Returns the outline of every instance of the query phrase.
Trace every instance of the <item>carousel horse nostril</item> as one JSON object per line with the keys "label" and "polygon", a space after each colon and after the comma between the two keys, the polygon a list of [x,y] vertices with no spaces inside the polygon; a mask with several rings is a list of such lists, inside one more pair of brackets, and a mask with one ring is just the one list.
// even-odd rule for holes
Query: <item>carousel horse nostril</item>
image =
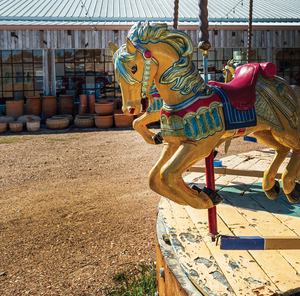
{"label": "carousel horse nostril", "polygon": [[130,114],[134,114],[135,110],[135,108],[128,108]]}

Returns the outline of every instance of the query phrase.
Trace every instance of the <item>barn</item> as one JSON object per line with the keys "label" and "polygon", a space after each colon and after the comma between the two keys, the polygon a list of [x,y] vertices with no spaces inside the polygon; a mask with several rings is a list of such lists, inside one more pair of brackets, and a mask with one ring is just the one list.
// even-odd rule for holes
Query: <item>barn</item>
{"label": "barn", "polygon": [[[8,0],[0,4],[0,105],[5,106],[6,100],[26,100],[26,97],[36,95],[50,95],[72,94],[76,105],[79,101],[79,94],[94,94],[97,98],[113,98],[121,93],[115,79],[111,53],[108,48],[108,41],[112,41],[118,45],[124,45],[129,28],[137,21],[166,22],[169,26],[173,26],[174,10],[174,1],[166,0],[162,2],[158,0],[147,1],[143,0]],[[271,61],[277,65],[278,75],[284,78],[291,84],[300,85],[300,6],[297,0],[255,0],[253,6],[251,48],[251,62]],[[208,5],[208,14],[210,41],[212,46],[208,56],[209,80],[222,80],[222,65],[233,58],[242,63],[246,63],[247,53],[249,14],[249,0],[209,0]],[[191,38],[195,47],[193,59],[201,73],[203,70],[202,53],[197,49],[199,34],[198,0],[179,0],[178,29],[185,31]]]}

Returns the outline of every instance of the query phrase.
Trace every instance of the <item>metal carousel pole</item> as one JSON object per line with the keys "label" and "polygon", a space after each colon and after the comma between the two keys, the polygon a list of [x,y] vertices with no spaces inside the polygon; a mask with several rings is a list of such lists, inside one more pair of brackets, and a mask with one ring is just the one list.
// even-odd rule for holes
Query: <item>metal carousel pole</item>
{"label": "metal carousel pole", "polygon": [[[208,22],[207,0],[199,0],[199,25],[200,29],[199,38],[200,41],[198,47],[203,53],[204,75],[204,80],[207,85],[208,83],[208,66],[207,62],[208,58],[208,52],[212,46],[209,41]],[[212,150],[210,154],[205,160],[206,182],[206,186],[211,189],[215,191],[214,168],[214,156]],[[212,237],[212,241],[215,241],[218,235],[217,226],[217,219],[216,206],[208,210],[209,235]]]}

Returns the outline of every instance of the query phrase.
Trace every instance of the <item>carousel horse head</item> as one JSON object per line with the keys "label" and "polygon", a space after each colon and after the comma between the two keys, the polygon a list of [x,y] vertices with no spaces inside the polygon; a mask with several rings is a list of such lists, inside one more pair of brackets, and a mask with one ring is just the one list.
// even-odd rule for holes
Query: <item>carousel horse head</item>
{"label": "carousel horse head", "polygon": [[[204,82],[198,73],[192,61],[193,45],[189,37],[183,32],[173,29],[168,29],[167,24],[157,24],[151,25],[147,22],[135,24],[131,29],[126,40],[126,44],[118,48],[114,44],[110,42],[110,48],[113,55],[113,61],[117,80],[121,87],[123,98],[123,112],[126,114],[139,114],[141,106],[141,99],[147,98],[150,92],[150,87],[154,79],[156,86],[160,85],[159,92],[163,91],[165,85],[173,84],[172,91],[177,92],[179,89],[183,95],[196,92],[202,88]],[[169,91],[168,85],[166,90]]]}
{"label": "carousel horse head", "polygon": [[241,64],[233,59],[232,59],[227,62],[227,65],[223,64],[223,74],[225,81],[225,83],[227,83],[234,79],[235,75],[235,72],[236,68]]}

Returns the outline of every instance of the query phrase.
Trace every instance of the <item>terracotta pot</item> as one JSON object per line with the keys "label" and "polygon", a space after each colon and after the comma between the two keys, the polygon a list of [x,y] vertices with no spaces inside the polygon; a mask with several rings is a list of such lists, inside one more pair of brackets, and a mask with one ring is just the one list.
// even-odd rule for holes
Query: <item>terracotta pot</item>
{"label": "terracotta pot", "polygon": [[96,103],[100,104],[107,103],[108,103],[108,100],[106,99],[96,99]]}
{"label": "terracotta pot", "polygon": [[24,115],[24,100],[18,101],[13,100],[10,100],[6,101],[6,115],[11,116],[16,120],[21,116]]}
{"label": "terracotta pot", "polygon": [[7,129],[7,123],[5,122],[1,122],[0,125],[0,133],[4,133]]}
{"label": "terracotta pot", "polygon": [[95,96],[91,94],[88,97],[88,112],[91,114],[95,113],[95,105],[94,107],[95,101]]}
{"label": "terracotta pot", "polygon": [[73,116],[69,114],[62,114],[60,115],[56,115],[52,117],[55,118],[67,118],[69,120],[69,124],[71,124],[73,121]]}
{"label": "terracotta pot", "polygon": [[102,116],[106,115],[110,115],[113,114],[114,107],[114,103],[112,102],[108,102],[110,103],[100,104],[96,103],[94,104],[95,106],[95,111],[97,115],[102,115]]}
{"label": "terracotta pot", "polygon": [[0,123],[6,123],[8,127],[9,122],[13,122],[14,120],[15,119],[11,116],[0,116]]}
{"label": "terracotta pot", "polygon": [[87,117],[85,118],[76,118],[74,121],[75,125],[80,128],[90,128],[94,126],[95,120],[93,117]]}
{"label": "terracotta pot", "polygon": [[113,117],[115,116],[111,115],[107,115],[101,116],[96,115],[95,118],[95,125],[99,128],[109,128],[113,126],[114,121]]}
{"label": "terracotta pot", "polygon": [[78,114],[81,115],[86,114],[87,108],[87,95],[83,94],[82,94],[78,97],[80,97],[79,109]]}
{"label": "terracotta pot", "polygon": [[23,122],[14,121],[9,123],[9,127],[12,132],[21,132],[23,128]]}
{"label": "terracotta pot", "polygon": [[60,95],[59,106],[59,114],[68,114],[74,116],[74,99],[73,95]]}
{"label": "terracotta pot", "polygon": [[132,124],[134,119],[134,115],[126,115],[120,110],[122,112],[115,112],[114,115],[114,119],[116,127],[122,128],[127,127],[132,127]]}
{"label": "terracotta pot", "polygon": [[93,118],[94,118],[94,115],[90,115],[86,114],[87,115],[76,115],[75,120],[78,119]]}
{"label": "terracotta pot", "polygon": [[41,119],[42,107],[42,102],[40,96],[27,96],[26,99],[26,114],[32,114],[40,117]]}
{"label": "terracotta pot", "polygon": [[43,96],[42,104],[43,118],[46,122],[47,119],[54,117],[53,116],[58,114],[57,101],[56,96]]}
{"label": "terracotta pot", "polygon": [[66,118],[48,118],[46,122],[47,127],[51,129],[62,129],[66,128],[69,124],[69,120]]}
{"label": "terracotta pot", "polygon": [[35,132],[39,130],[40,128],[40,121],[38,120],[34,121],[27,121],[26,124],[27,130],[31,132]]}
{"label": "terracotta pot", "polygon": [[24,115],[20,117],[19,117],[17,121],[22,122],[23,122],[23,128],[27,127],[26,126],[26,122],[31,121],[41,121],[41,118],[35,115]]}

